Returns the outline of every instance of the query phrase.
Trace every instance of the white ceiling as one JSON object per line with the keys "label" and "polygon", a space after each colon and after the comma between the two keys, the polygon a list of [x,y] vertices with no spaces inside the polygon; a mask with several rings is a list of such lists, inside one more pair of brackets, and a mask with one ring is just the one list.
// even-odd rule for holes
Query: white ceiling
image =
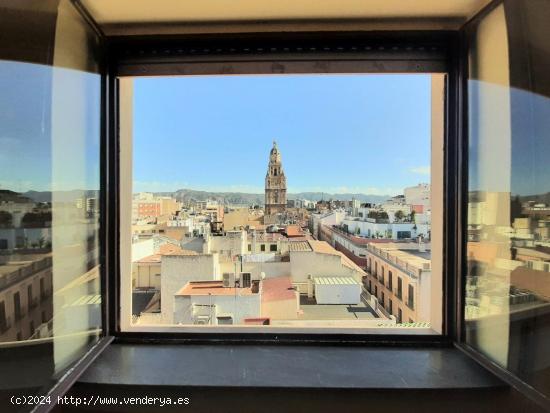
{"label": "white ceiling", "polygon": [[211,23],[233,23],[260,22],[339,20],[337,19],[398,21],[409,20],[434,21],[449,19],[457,21],[464,21],[476,13],[491,0],[194,0],[81,0],[81,2],[99,24],[103,26],[138,24]]}

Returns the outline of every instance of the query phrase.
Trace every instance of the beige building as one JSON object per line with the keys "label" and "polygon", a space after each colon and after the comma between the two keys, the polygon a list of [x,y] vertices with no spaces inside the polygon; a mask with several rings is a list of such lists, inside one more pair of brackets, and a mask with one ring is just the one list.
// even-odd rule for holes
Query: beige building
{"label": "beige building", "polygon": [[256,213],[248,208],[237,208],[227,212],[223,214],[223,227],[225,231],[236,230],[251,227],[255,228],[261,225],[263,221],[262,216]]}
{"label": "beige building", "polygon": [[51,254],[13,254],[0,257],[0,342],[17,341],[26,340],[33,336],[40,325],[47,323],[51,320],[53,314],[52,291],[52,259]]}
{"label": "beige building", "polygon": [[314,277],[351,277],[361,284],[363,277],[367,274],[361,268],[345,255],[335,249],[325,241],[309,240],[305,241],[290,242],[288,245],[290,256],[290,266],[293,285],[297,288],[300,293],[306,293],[311,296],[313,295],[314,281]]}
{"label": "beige building", "polygon": [[415,322],[429,322],[431,306],[431,269],[430,252],[423,247],[419,248],[417,243],[369,243],[365,249],[367,262],[367,275],[365,279],[367,290],[373,295],[389,314],[395,316],[398,323]]}
{"label": "beige building", "polygon": [[133,265],[132,289],[153,289],[160,290],[161,286],[161,259],[163,255],[179,254],[194,255],[198,255],[198,252],[184,250],[181,248],[172,244],[164,244],[159,247],[158,251],[154,254],[149,255],[138,260]]}

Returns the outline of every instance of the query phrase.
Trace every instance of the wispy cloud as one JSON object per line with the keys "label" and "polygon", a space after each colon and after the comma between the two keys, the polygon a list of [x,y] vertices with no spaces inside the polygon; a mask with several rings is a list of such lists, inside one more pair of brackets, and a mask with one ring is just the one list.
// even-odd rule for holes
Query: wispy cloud
{"label": "wispy cloud", "polygon": [[409,169],[409,172],[422,175],[430,175],[431,168],[429,167],[431,166],[418,166],[420,167],[416,167]]}

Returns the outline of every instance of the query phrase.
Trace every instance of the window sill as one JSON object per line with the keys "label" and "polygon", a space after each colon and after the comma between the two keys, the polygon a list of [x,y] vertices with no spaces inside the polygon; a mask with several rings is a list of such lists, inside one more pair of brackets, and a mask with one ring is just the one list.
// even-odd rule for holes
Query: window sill
{"label": "window sill", "polygon": [[172,386],[232,388],[239,387],[294,389],[401,389],[418,390],[494,388],[507,386],[503,382],[458,350],[453,348],[405,348],[257,345],[180,345],[158,344],[113,344],[108,347],[80,377],[79,384],[94,384],[142,386]]}

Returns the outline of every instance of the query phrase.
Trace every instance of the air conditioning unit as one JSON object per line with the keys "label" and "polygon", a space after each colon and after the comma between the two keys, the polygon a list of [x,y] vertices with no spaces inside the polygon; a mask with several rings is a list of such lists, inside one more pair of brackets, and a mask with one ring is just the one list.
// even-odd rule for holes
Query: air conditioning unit
{"label": "air conditioning unit", "polygon": [[223,287],[225,288],[234,287],[235,285],[235,274],[233,273],[223,273]]}
{"label": "air conditioning unit", "polygon": [[194,323],[196,325],[209,325],[210,323],[210,316],[197,316],[196,318],[195,316]]}

